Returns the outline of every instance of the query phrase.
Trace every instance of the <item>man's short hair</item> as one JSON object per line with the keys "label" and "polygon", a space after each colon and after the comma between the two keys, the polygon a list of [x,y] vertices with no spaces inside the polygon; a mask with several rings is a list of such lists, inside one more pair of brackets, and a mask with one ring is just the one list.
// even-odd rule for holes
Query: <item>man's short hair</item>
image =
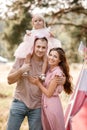
{"label": "man's short hair", "polygon": [[37,40],[46,41],[48,44],[48,41],[46,37],[40,37],[42,38],[36,37],[34,43],[34,45]]}

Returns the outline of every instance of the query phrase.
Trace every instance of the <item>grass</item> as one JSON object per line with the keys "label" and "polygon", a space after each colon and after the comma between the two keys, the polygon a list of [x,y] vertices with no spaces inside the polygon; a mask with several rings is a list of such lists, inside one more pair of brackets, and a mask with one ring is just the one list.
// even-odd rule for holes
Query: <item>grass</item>
{"label": "grass", "polygon": [[[5,83],[1,83],[3,84],[0,84],[0,130],[6,130],[8,116],[10,107],[12,100],[13,93],[15,86],[15,85],[10,86]],[[21,125],[21,130],[27,130],[28,129],[28,125],[26,119],[27,121],[26,117],[25,119],[22,126]]]}
{"label": "grass", "polygon": [[[0,130],[6,130],[7,121],[10,107],[12,99],[13,93],[15,88],[15,84],[12,85],[8,85],[7,82],[6,78],[11,66],[12,65],[6,64],[8,65],[4,64],[0,64]],[[71,74],[73,77],[73,84],[75,85],[80,71],[81,69],[81,65],[79,65],[79,66],[75,64],[76,65],[72,64],[71,68],[70,66],[71,70]],[[61,101],[63,106],[64,112],[68,104],[69,96],[68,96],[64,93],[62,93],[61,96]],[[23,122],[20,130],[28,130],[28,125],[26,117],[24,121],[25,122]]]}

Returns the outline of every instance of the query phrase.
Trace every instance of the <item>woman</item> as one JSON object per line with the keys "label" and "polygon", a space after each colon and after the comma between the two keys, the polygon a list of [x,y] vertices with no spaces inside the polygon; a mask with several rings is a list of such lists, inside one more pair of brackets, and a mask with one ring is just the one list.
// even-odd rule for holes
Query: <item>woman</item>
{"label": "woman", "polygon": [[[38,86],[41,90],[43,94],[42,95],[42,118],[43,130],[65,130],[64,118],[62,105],[61,104],[59,95],[63,90],[68,94],[70,94],[72,92],[71,81],[70,82],[69,68],[66,58],[65,53],[62,48],[55,48],[51,49],[48,55],[48,60],[49,68],[47,72],[45,81],[44,86],[36,76],[36,78],[34,77],[30,77],[30,81]],[[58,81],[54,82],[54,77],[57,76],[62,76],[64,75],[66,76],[66,80],[64,85],[58,85]]]}

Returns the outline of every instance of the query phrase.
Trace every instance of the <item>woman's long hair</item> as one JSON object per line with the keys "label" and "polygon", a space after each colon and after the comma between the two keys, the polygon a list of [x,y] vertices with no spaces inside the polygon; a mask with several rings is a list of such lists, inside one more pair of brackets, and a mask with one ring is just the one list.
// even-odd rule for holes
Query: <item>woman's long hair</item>
{"label": "woman's long hair", "polygon": [[52,51],[56,51],[59,55],[60,63],[57,65],[60,66],[61,69],[65,75],[66,79],[64,86],[64,90],[67,94],[71,94],[72,92],[71,79],[71,77],[69,73],[69,66],[67,62],[66,56],[64,50],[61,48],[53,48],[48,52],[50,53]]}

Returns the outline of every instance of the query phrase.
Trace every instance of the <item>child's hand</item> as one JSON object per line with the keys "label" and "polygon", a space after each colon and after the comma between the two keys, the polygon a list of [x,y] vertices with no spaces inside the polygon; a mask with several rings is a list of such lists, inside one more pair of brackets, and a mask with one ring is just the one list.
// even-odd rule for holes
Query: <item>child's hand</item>
{"label": "child's hand", "polygon": [[30,36],[31,34],[32,33],[28,30],[26,30],[26,34]]}
{"label": "child's hand", "polygon": [[50,37],[54,37],[54,36],[50,31]]}

